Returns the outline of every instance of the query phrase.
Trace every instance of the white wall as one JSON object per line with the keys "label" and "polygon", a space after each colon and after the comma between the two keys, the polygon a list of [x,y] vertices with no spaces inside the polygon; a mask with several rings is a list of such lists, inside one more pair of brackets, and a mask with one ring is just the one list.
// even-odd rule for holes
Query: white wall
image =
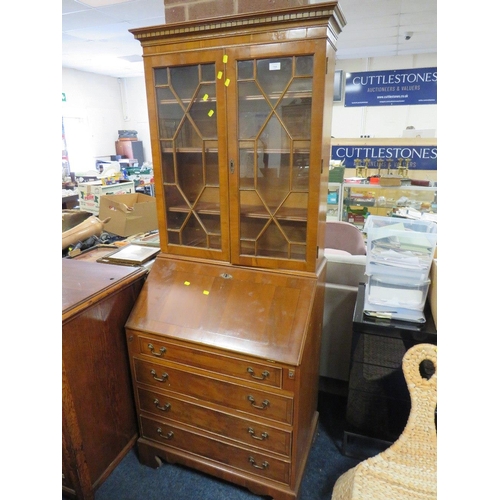
{"label": "white wall", "polygon": [[[68,137],[68,151],[72,171],[76,171],[74,165],[90,164],[87,170],[95,168],[95,157],[115,155],[115,142],[118,138],[118,130],[125,129],[137,130],[139,140],[143,141],[145,162],[152,162],[145,82],[143,77],[119,79],[70,69],[62,69],[62,90],[66,95],[66,102],[62,103],[62,114],[68,129],[78,130],[80,139],[85,136],[88,145],[84,152],[72,150],[71,143],[70,130],[66,130]],[[342,101],[333,103],[332,128],[332,136],[336,138],[358,138],[363,135],[378,138],[389,138],[400,137],[408,125],[418,129],[437,129],[437,105],[421,105],[374,107],[345,107]],[[336,69],[341,69],[345,72],[399,69],[406,69],[437,66],[437,53],[417,55],[346,60],[337,60]]]}
{"label": "white wall", "polygon": [[[95,159],[116,154],[115,147],[115,142],[118,138],[118,130],[127,129],[138,131],[138,139],[143,141],[145,161],[152,162],[146,96],[144,77],[119,79],[71,69],[62,68],[62,91],[66,96],[66,101],[62,103],[62,116],[64,120],[69,158],[72,172],[77,165],[80,172],[82,165],[88,164],[87,170],[95,168]],[[84,141],[88,148],[84,151],[70,147],[75,139],[70,133],[79,131],[79,141],[84,137]]]}
{"label": "white wall", "polygon": [[[416,129],[435,129],[437,138],[437,105],[418,105],[367,107],[344,107],[343,98],[341,102],[334,102],[332,118],[332,136],[336,138],[358,138],[366,135],[376,138],[395,138],[402,137],[402,131],[411,125]],[[437,53],[429,54],[344,60],[336,60],[336,70],[344,70],[344,78],[346,72],[357,72],[381,70],[406,69],[429,67],[437,67]]]}

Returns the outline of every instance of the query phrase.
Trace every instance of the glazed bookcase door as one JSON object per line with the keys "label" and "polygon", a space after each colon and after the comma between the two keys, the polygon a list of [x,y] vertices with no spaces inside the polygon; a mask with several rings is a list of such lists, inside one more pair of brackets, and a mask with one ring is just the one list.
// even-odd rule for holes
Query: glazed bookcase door
{"label": "glazed bookcase door", "polygon": [[[321,96],[314,97],[315,54],[312,43],[298,52],[296,44],[288,44],[288,50],[274,45],[259,50],[259,58],[253,57],[249,50],[242,49],[229,53],[228,70],[235,70],[228,79],[235,84],[228,85],[228,106],[235,116],[234,126],[230,127],[228,144],[230,171],[229,178],[231,194],[231,255],[234,264],[308,271],[315,269],[318,210],[317,192],[320,180],[321,158],[320,148],[314,146],[314,142],[321,144],[322,133],[321,129],[323,105]],[[316,135],[312,125],[315,119],[320,123]],[[319,112],[315,110],[316,98],[320,107]],[[323,63],[323,80],[325,71]]]}
{"label": "glazed bookcase door", "polygon": [[154,109],[150,111],[150,123],[153,151],[161,247],[164,252],[188,256],[229,261],[229,246],[227,192],[227,169],[220,167],[227,165],[226,150],[224,80],[219,77],[223,71],[221,51],[209,51],[198,53],[170,54],[166,60],[157,55],[151,58],[146,69],[148,94],[148,102],[153,103]]}

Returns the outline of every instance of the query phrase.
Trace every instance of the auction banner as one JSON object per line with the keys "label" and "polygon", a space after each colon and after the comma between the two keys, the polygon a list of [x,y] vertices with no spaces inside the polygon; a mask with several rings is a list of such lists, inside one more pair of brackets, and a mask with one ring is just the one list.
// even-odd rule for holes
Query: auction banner
{"label": "auction banner", "polygon": [[370,164],[368,168],[377,168],[377,160],[382,160],[382,169],[385,170],[390,163],[393,172],[397,170],[398,159],[409,160],[408,168],[412,170],[437,170],[437,146],[426,146],[404,145],[385,146],[371,145],[360,146],[352,145],[344,145],[340,146],[332,146],[332,160],[343,160],[343,165],[347,168],[355,168],[355,159],[363,160],[370,159]]}
{"label": "auction banner", "polygon": [[381,106],[437,104],[437,67],[401,70],[393,70],[346,73],[345,94],[344,107],[360,106]]}

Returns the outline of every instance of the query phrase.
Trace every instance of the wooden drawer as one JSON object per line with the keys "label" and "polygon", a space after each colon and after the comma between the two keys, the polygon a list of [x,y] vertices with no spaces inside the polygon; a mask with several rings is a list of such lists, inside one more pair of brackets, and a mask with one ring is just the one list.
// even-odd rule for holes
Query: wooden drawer
{"label": "wooden drawer", "polygon": [[150,439],[165,446],[181,449],[197,455],[203,456],[215,461],[249,473],[284,483],[289,485],[290,477],[290,462],[272,457],[264,453],[260,453],[237,446],[233,446],[215,439],[195,433],[186,430],[174,425],[162,423],[143,416],[140,420],[141,426],[141,433],[144,438]]}
{"label": "wooden drawer", "polygon": [[293,414],[293,397],[271,393],[263,390],[259,390],[224,380],[209,377],[205,374],[177,369],[166,363],[161,364],[134,358],[134,365],[135,377],[138,382],[166,390],[174,391],[185,395],[251,414],[285,423],[292,424]]}
{"label": "wooden drawer", "polygon": [[158,358],[186,364],[218,373],[238,378],[247,381],[255,382],[278,388],[282,388],[282,368],[279,366],[246,360],[225,356],[211,352],[185,347],[161,340],[137,334],[139,342],[139,349],[141,354]]}
{"label": "wooden drawer", "polygon": [[280,429],[257,422],[235,416],[196,404],[188,402],[171,395],[138,388],[138,399],[141,412],[151,412],[163,420],[171,420],[194,426],[209,432],[217,434],[226,438],[238,441],[246,445],[255,446],[266,450],[289,457],[291,450],[291,431]]}

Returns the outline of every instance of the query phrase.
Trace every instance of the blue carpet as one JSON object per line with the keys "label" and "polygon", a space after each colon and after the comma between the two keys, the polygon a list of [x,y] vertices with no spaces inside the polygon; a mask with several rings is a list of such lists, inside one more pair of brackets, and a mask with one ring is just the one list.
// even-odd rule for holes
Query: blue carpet
{"label": "blue carpet", "polygon": [[[135,449],[132,449],[96,492],[94,500],[253,500],[270,498],[255,495],[243,488],[186,467],[164,463],[158,470],[139,464]],[[330,500],[334,483],[341,474],[357,464],[359,460],[343,456],[339,451],[342,439],[346,401],[343,397],[320,392],[318,405],[319,419],[317,434],[309,456],[301,488],[301,500]]]}

